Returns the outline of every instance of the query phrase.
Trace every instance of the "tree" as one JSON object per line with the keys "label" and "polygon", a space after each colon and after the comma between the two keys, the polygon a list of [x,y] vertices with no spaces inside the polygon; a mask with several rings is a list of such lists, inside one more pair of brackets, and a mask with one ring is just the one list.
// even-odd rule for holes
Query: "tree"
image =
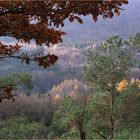
{"label": "tree", "polygon": [[0,119],[1,128],[0,129],[0,138],[3,139],[7,138],[8,139],[35,139],[46,138],[46,133],[47,127],[42,123],[36,122],[34,121],[30,123],[26,117],[23,116],[19,117],[15,117],[4,119],[6,120]]}
{"label": "tree", "polygon": [[86,139],[87,137],[86,123],[89,118],[88,109],[88,108],[90,104],[90,95],[88,94],[84,94],[80,95],[81,94],[74,96],[65,96],[61,103],[59,108],[58,109],[55,113],[54,118],[54,124],[60,128],[64,133],[64,137],[66,136],[73,137],[77,138],[78,137],[82,140]]}
{"label": "tree", "polygon": [[[84,16],[88,15],[92,15],[94,21],[97,21],[99,15],[102,15],[103,18],[112,18],[114,14],[120,15],[121,6],[128,3],[128,0],[113,1],[115,0],[103,1],[105,0],[97,1],[87,1],[83,2],[79,1],[45,1],[47,0],[39,1],[31,1],[33,0],[26,1],[20,0],[18,1],[0,1],[0,36],[7,36],[16,38],[19,41],[23,41],[26,43],[32,41],[30,40],[35,40],[36,44],[40,45],[45,44],[49,47],[49,44],[54,44],[62,42],[62,37],[65,33],[60,30],[55,29],[60,26],[64,26],[64,20],[67,19],[71,22],[76,19],[79,23],[83,23],[82,19],[78,16],[84,15]],[[0,42],[0,59],[3,59],[9,57],[20,59],[24,62],[28,64],[32,61],[36,62],[41,66],[46,68],[52,65],[56,62],[58,58],[56,55],[52,54],[45,55],[37,54],[30,56],[27,54],[18,55],[17,53],[19,52],[22,46],[18,45],[19,44],[13,45],[6,45]]]}
{"label": "tree", "polygon": [[6,99],[5,98],[9,100],[12,99],[13,101],[15,100],[13,96],[11,94],[12,90],[18,88],[20,86],[25,86],[29,89],[27,90],[31,90],[32,89],[32,85],[31,76],[29,73],[25,72],[23,73],[13,73],[6,76],[0,77],[0,90],[1,88],[0,97],[0,102],[2,102],[2,99]]}
{"label": "tree", "polygon": [[[94,95],[93,104],[93,112],[94,121],[93,126],[95,127],[94,131],[100,132],[104,138],[113,139],[116,132],[123,128],[133,128],[137,126],[137,124],[134,116],[140,111],[138,111],[139,89],[139,80],[131,79],[129,74],[131,73],[130,69],[133,65],[133,59],[135,54],[139,48],[139,45],[130,45],[132,46],[125,45],[123,40],[118,36],[114,36],[101,43],[93,52],[89,50],[88,56],[87,63],[84,69],[85,71],[85,79],[89,85],[96,90],[96,94]],[[138,34],[133,39],[139,38]],[[131,115],[128,116],[129,112]]]}
{"label": "tree", "polygon": [[[122,4],[127,4],[128,2],[127,0],[113,1],[114,0],[108,1],[103,1],[105,0],[97,1],[89,1],[85,2],[77,1],[76,2],[70,1],[60,1],[62,2],[56,1],[34,1],[28,0],[30,1],[25,1],[19,0],[21,1],[1,1],[0,4],[1,5],[0,12],[0,17],[1,21],[0,28],[1,26],[0,32],[0,36],[8,36],[16,38],[18,40],[26,42],[30,42],[31,39],[34,39],[37,44],[41,45],[45,43],[48,47],[49,43],[55,44],[62,41],[62,40],[61,36],[65,33],[59,30],[58,29],[57,31],[55,27],[64,26],[64,20],[68,18],[70,22],[74,21],[76,19],[79,23],[83,23],[82,19],[78,16],[83,15],[85,16],[90,14],[92,15],[94,20],[96,21],[99,15],[102,15],[104,19],[105,18],[112,18],[114,14],[120,15],[120,12]],[[8,56],[11,57],[15,53],[19,50],[21,46],[16,45],[14,46],[9,46],[9,47],[1,43],[1,59]],[[24,54],[22,57],[16,57],[25,60],[26,63],[29,63],[30,60],[28,56]],[[47,58],[53,59],[55,57],[53,56],[48,56]],[[41,60],[34,59],[34,61],[40,62]],[[54,61],[51,62],[47,61],[51,65]],[[40,65],[44,66],[46,66],[41,63]],[[76,8],[79,7],[80,5],[80,8]],[[31,22],[34,21],[33,23]]]}

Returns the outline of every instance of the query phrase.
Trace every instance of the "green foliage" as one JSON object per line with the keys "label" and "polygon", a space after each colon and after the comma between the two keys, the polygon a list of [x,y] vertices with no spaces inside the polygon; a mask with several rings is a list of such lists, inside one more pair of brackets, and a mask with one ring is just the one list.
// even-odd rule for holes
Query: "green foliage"
{"label": "green foliage", "polygon": [[[124,41],[118,36],[113,36],[102,43],[98,46],[94,52],[90,51],[88,52],[87,63],[84,69],[85,71],[85,79],[88,84],[96,91],[93,96],[93,112],[94,117],[93,122],[93,130],[105,138],[113,139],[114,135],[121,129],[132,128],[137,128],[139,123],[138,115],[139,109],[138,111],[139,104],[138,99],[139,101],[139,95],[140,90],[139,90],[138,86],[130,84],[130,73],[130,69],[133,65],[134,53],[138,47],[131,47],[130,45],[124,46]],[[133,45],[135,45],[138,40],[136,35],[133,40]],[[128,114],[132,114],[129,117]],[[121,87],[118,88],[119,84]]]}
{"label": "green foliage", "polygon": [[82,138],[81,135],[84,134],[85,134],[87,138],[88,135],[88,138],[94,138],[89,134],[91,133],[87,134],[87,131],[90,130],[91,126],[90,122],[88,121],[92,118],[91,113],[91,103],[90,99],[89,99],[91,95],[83,94],[81,92],[81,95],[76,95],[78,96],[74,98],[69,96],[65,96],[60,105],[59,109],[55,112],[53,122],[54,120],[54,125],[60,127],[57,129],[59,129],[63,130],[63,134],[61,134],[61,137],[81,138]]}
{"label": "green foliage", "polygon": [[4,138],[11,139],[24,139],[33,138],[33,139],[40,138],[38,139],[42,138],[45,138],[45,135],[44,135],[47,130],[47,128],[41,123],[35,122],[29,123],[27,119],[24,117],[13,117],[13,118],[2,120],[1,118],[0,123],[0,139],[6,139]]}
{"label": "green foliage", "polygon": [[22,72],[24,73],[12,73],[6,76],[4,76],[0,77],[0,87],[3,87],[7,85],[12,85],[14,87],[22,86],[26,86],[29,90],[31,90],[33,86],[32,85],[32,79],[30,73],[26,72]]}
{"label": "green foliage", "polygon": [[[85,85],[77,80],[67,80],[58,86],[53,88],[49,96],[41,95],[37,96],[23,97],[19,99],[14,103],[10,104],[6,102],[3,102],[0,107],[0,138],[5,139],[5,138],[14,139],[42,139],[58,139],[62,138],[67,139],[76,139],[83,138],[81,134],[85,135],[86,139],[140,139],[140,113],[139,109],[140,103],[140,81],[135,79],[131,79],[131,71],[134,67],[134,62],[135,56],[139,51],[139,33],[135,36],[125,41],[118,36],[114,36],[97,46],[94,51],[88,50],[87,61],[86,65],[84,68],[85,80],[91,89],[90,92],[86,92]],[[25,85],[31,87],[30,82],[31,77],[28,73],[20,75],[20,73],[11,75],[7,78],[3,76],[2,82],[5,78],[5,83],[20,85],[20,83]],[[60,99],[56,104],[55,99],[55,95],[60,95]],[[8,113],[6,109],[10,110]]]}
{"label": "green foliage", "polygon": [[128,130],[124,129],[121,129],[114,137],[114,139],[130,139],[128,140],[135,139],[139,139],[140,137],[140,129],[138,126],[138,128],[131,130],[133,129],[126,129]]}
{"label": "green foliage", "polygon": [[123,42],[128,46],[130,47],[135,51],[133,52],[135,56],[134,57],[133,63],[133,67],[140,67],[140,62],[138,60],[140,59],[139,56],[140,55],[136,55],[140,52],[140,33],[138,33],[134,36],[133,36]]}
{"label": "green foliage", "polygon": [[128,48],[123,48],[123,43],[122,39],[118,36],[114,36],[104,41],[106,42],[101,43],[101,45],[97,46],[96,50],[93,52],[89,50],[87,57],[87,63],[84,69],[85,73],[85,79],[87,83],[101,90],[110,89],[110,82],[114,80],[115,80],[116,83],[122,80],[123,79],[125,79],[129,72],[130,72],[128,68],[131,66],[132,62],[132,51]]}
{"label": "green foliage", "polygon": [[65,97],[63,101],[62,101],[58,111],[56,111],[54,119],[54,122],[59,122],[60,127],[66,127],[70,125],[69,123],[72,123],[75,118],[75,117],[80,111],[79,109],[81,108],[75,105],[77,104],[69,97]]}
{"label": "green foliage", "polygon": [[139,49],[140,49],[140,33],[137,33],[137,34],[124,41],[125,44],[132,47],[132,48],[136,50]]}

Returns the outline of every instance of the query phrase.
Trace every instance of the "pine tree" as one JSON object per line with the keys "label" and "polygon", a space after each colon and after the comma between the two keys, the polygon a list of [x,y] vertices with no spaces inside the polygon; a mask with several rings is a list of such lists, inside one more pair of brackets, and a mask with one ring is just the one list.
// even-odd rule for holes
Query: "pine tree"
{"label": "pine tree", "polygon": [[[135,127],[135,119],[128,116],[127,116],[130,111],[133,115],[134,114],[139,111],[138,110],[138,106],[133,107],[134,102],[138,100],[138,97],[136,97],[136,93],[139,92],[138,86],[135,86],[138,84],[131,86],[129,76],[130,72],[130,68],[133,64],[133,59],[134,55],[135,47],[128,46],[124,46],[124,41],[118,36],[114,36],[101,43],[96,49],[96,51],[92,52],[88,52],[87,63],[84,69],[85,71],[85,79],[90,86],[95,89],[93,101],[93,106],[94,118],[95,118],[93,126],[94,127],[94,131],[98,133],[100,132],[100,134],[103,138],[107,138],[111,140],[113,139],[115,135],[120,129],[125,128]],[[128,123],[123,123],[126,122]]]}

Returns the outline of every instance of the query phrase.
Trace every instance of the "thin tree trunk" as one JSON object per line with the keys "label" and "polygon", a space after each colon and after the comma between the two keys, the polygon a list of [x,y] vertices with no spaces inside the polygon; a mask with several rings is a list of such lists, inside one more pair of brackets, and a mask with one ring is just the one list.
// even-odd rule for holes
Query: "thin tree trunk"
{"label": "thin tree trunk", "polygon": [[79,125],[80,139],[82,140],[86,140],[86,132],[84,126],[84,121],[85,113],[85,109],[87,101],[87,98],[85,98],[85,100],[83,101],[85,101],[83,106],[83,110],[81,115],[79,119],[78,125]]}
{"label": "thin tree trunk", "polygon": [[114,135],[114,114],[113,116],[114,108],[114,95],[115,97],[114,93],[115,95],[114,89],[115,91],[115,83],[113,82],[112,92],[111,97],[111,110],[110,123],[111,124],[110,133],[108,139],[111,140],[113,139]]}
{"label": "thin tree trunk", "polygon": [[86,133],[83,127],[83,123],[80,121],[79,122],[79,126],[80,138],[82,140],[86,140]]}
{"label": "thin tree trunk", "polygon": [[114,135],[114,121],[112,116],[111,115],[111,119],[110,122],[111,120],[111,125],[110,134],[108,139],[111,140],[113,139]]}
{"label": "thin tree trunk", "polygon": [[82,131],[80,135],[80,139],[82,140],[86,140],[86,135],[84,131]]}

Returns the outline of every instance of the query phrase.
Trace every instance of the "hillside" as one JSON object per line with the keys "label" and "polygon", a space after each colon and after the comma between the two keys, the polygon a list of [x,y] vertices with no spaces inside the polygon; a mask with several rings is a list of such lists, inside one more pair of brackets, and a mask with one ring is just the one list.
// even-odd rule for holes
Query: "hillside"
{"label": "hillside", "polygon": [[[10,73],[17,72],[26,72],[24,71],[31,73],[34,87],[32,91],[32,93],[46,93],[47,91],[52,89],[54,85],[60,84],[62,82],[66,79],[69,79],[76,78],[80,80],[83,77],[82,74],[83,67],[86,61],[86,59],[87,47],[82,48],[70,47],[58,47],[57,49],[51,48],[44,51],[43,49],[41,50],[45,52],[43,53],[48,53],[49,51],[52,53],[56,54],[59,58],[58,62],[53,66],[47,69],[41,68],[37,66],[37,65],[33,63],[30,65],[24,64],[20,62],[22,61],[15,59],[5,59],[5,60],[0,62],[1,69],[0,70],[0,75],[6,75]],[[34,51],[33,49],[30,53],[32,54]]]}

